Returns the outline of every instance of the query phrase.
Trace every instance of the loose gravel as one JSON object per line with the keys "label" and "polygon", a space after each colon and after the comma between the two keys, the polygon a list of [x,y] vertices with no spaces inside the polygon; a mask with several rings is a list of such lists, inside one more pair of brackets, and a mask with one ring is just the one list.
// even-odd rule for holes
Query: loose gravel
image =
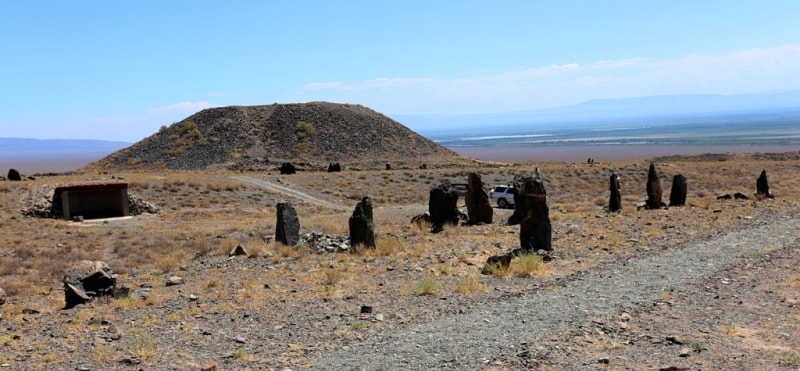
{"label": "loose gravel", "polygon": [[519,344],[540,339],[549,334],[561,331],[590,318],[605,315],[617,310],[655,300],[664,292],[692,283],[740,257],[760,254],[795,243],[800,239],[800,219],[790,219],[770,225],[728,234],[716,239],[663,254],[632,261],[623,261],[600,272],[573,279],[556,288],[539,290],[532,294],[488,305],[470,312],[415,326],[398,333],[373,338],[338,351],[317,355],[313,360],[314,368],[335,370],[350,369],[380,370],[409,369],[476,369],[497,357],[508,353]]}

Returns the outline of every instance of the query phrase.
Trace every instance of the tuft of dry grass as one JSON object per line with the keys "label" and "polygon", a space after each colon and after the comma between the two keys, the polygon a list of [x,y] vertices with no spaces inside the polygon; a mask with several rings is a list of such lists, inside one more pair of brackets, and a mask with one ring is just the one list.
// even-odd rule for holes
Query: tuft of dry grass
{"label": "tuft of dry grass", "polygon": [[522,277],[526,277],[536,273],[540,271],[542,267],[541,259],[538,255],[532,254],[523,254],[512,260],[512,262],[509,268],[515,275]]}
{"label": "tuft of dry grass", "polygon": [[429,295],[435,295],[438,291],[438,284],[435,278],[431,276],[426,276],[419,281],[414,284],[413,290],[415,294],[422,296]]}
{"label": "tuft of dry grass", "polygon": [[454,292],[461,294],[467,294],[475,292],[482,292],[488,289],[482,284],[474,277],[460,277],[455,280],[454,287]]}

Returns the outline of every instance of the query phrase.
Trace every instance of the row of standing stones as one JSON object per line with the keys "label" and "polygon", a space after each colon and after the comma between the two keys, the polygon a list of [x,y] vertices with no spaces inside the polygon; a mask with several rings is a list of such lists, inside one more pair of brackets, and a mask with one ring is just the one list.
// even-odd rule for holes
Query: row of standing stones
{"label": "row of standing stones", "polygon": [[[520,245],[506,254],[493,256],[487,259],[483,272],[488,273],[494,267],[507,268],[514,257],[525,254],[538,254],[545,262],[553,258],[552,235],[544,178],[540,169],[536,168],[531,176],[514,176],[515,204],[513,213],[507,221],[508,225],[520,225],[519,239]],[[375,240],[372,199],[366,195],[356,206],[348,221],[350,234],[348,238],[337,239],[326,236],[322,238],[315,235],[301,236],[299,218],[295,209],[291,203],[282,201],[277,204],[275,240],[285,245],[297,246],[302,242],[312,241],[318,246],[309,246],[319,252],[344,251],[356,252],[359,248],[375,248]],[[439,233],[448,225],[470,225],[491,224],[493,220],[493,210],[480,175],[473,172],[468,175],[466,199],[467,215],[460,211],[457,206],[459,195],[456,189],[446,181],[430,191],[428,213],[412,218],[412,222],[430,222],[432,233]],[[88,262],[84,261],[67,271],[63,279],[66,308],[70,308],[87,302],[95,297],[128,295],[127,290],[116,290],[116,276],[105,263],[96,261]],[[648,174],[646,209],[659,209],[668,206],[662,202],[662,191],[655,164],[651,163]],[[674,177],[669,206],[685,205],[687,188],[685,176],[679,174]],[[610,180],[610,193],[608,211],[617,213],[622,207],[619,175],[612,173]],[[756,182],[757,198],[772,198],[767,179],[766,171],[762,171]],[[247,254],[242,246],[237,246],[230,255]],[[5,293],[0,287],[0,306],[5,302]],[[720,199],[733,198],[728,195],[721,195]],[[743,194],[735,198],[747,198]],[[319,241],[327,241],[324,245]]]}
{"label": "row of standing stones", "polygon": [[[669,206],[662,201],[663,193],[659,176],[654,163],[651,162],[648,173],[648,178],[646,186],[647,198],[644,204],[636,208],[643,206],[647,209],[658,209],[675,206],[685,206],[687,197],[687,180],[685,176],[678,174],[673,177],[669,200]],[[609,183],[609,195],[608,211],[613,212],[622,211],[620,178],[617,174],[612,172]],[[762,170],[761,174],[756,181],[756,193],[755,195],[757,199],[774,198],[774,194],[770,193],[767,177],[766,170]],[[739,199],[750,199],[745,193],[737,192],[732,196],[728,194],[717,195],[717,199],[722,200],[730,199],[734,198]]]}

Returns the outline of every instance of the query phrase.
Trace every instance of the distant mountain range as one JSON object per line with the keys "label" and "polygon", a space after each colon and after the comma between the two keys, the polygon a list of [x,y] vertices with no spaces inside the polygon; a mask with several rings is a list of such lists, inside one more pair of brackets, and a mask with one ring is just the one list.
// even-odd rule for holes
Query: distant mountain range
{"label": "distant mountain range", "polygon": [[131,145],[131,143],[115,141],[91,140],[47,139],[9,138],[0,138],[0,158],[7,159],[18,159],[23,158],[27,159],[50,158],[66,156],[67,157],[101,157],[113,152]]}
{"label": "distant mountain range", "polygon": [[395,115],[393,118],[424,135],[431,133],[451,131],[455,128],[464,129],[473,129],[493,127],[512,127],[527,126],[544,127],[551,125],[578,127],[593,125],[604,122],[642,118],[684,117],[698,115],[710,115],[740,113],[750,113],[760,111],[800,110],[800,89],[774,93],[730,95],[675,95],[593,100],[574,105],[535,110],[512,112],[466,115]]}

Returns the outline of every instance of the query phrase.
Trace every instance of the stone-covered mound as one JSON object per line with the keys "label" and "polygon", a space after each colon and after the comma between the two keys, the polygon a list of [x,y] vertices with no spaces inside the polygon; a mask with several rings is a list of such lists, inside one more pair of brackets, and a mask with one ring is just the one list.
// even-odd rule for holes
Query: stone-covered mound
{"label": "stone-covered mound", "polygon": [[382,168],[388,164],[393,168],[416,168],[422,165],[444,167],[470,163],[472,160],[447,149],[417,134],[401,124],[371,109],[358,105],[313,102],[300,104],[276,104],[261,106],[234,106],[206,109],[168,127],[163,127],[155,134],[129,147],[114,153],[88,166],[85,170],[156,169],[189,170],[200,169],[259,170],[274,169],[286,162],[294,163],[301,169],[324,169],[331,163],[341,163],[344,168]]}

